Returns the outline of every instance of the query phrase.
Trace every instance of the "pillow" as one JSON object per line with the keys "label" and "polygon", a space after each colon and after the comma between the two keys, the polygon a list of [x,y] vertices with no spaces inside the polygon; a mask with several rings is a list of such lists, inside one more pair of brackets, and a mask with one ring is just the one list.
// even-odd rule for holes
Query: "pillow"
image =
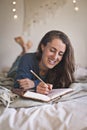
{"label": "pillow", "polygon": [[83,66],[76,65],[74,75],[76,80],[81,79],[85,79],[83,80],[87,79],[87,68],[85,67],[81,67]]}

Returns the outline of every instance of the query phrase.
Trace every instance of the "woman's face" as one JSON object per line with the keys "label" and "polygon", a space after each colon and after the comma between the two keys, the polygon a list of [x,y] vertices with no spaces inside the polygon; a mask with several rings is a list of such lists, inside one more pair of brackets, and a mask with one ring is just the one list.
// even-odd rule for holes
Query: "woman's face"
{"label": "woman's face", "polygon": [[54,39],[45,46],[42,45],[41,48],[42,46],[42,58],[40,62],[40,66],[44,69],[51,69],[57,65],[62,59],[63,58],[63,54],[64,54],[66,49],[66,45],[59,39],[55,38],[57,39]]}

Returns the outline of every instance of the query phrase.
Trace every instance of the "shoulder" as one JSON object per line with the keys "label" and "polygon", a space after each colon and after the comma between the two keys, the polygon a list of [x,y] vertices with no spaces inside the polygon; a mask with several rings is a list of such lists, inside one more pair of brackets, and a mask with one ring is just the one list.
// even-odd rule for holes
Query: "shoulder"
{"label": "shoulder", "polygon": [[21,57],[21,58],[19,66],[22,66],[27,67],[28,66],[29,67],[30,65],[31,69],[33,65],[33,67],[38,66],[38,61],[36,55],[36,53],[27,53],[25,54]]}
{"label": "shoulder", "polygon": [[36,53],[27,53],[23,55],[20,61],[20,63],[27,64],[38,64],[38,59],[37,61]]}
{"label": "shoulder", "polygon": [[23,59],[28,59],[26,60],[31,59],[36,59],[36,53],[27,53],[23,55],[22,58]]}

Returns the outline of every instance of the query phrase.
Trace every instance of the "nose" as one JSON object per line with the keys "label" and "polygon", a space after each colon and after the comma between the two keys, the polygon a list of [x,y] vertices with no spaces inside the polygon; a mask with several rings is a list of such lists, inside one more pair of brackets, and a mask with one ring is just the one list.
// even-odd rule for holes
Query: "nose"
{"label": "nose", "polygon": [[59,56],[57,52],[55,53],[54,53],[53,57],[56,61],[59,57]]}

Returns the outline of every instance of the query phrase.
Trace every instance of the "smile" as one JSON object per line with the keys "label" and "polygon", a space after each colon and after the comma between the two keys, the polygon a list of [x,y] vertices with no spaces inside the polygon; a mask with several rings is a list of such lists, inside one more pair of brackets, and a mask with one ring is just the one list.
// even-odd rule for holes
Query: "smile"
{"label": "smile", "polygon": [[54,65],[55,65],[56,61],[54,60],[48,59],[49,64]]}

